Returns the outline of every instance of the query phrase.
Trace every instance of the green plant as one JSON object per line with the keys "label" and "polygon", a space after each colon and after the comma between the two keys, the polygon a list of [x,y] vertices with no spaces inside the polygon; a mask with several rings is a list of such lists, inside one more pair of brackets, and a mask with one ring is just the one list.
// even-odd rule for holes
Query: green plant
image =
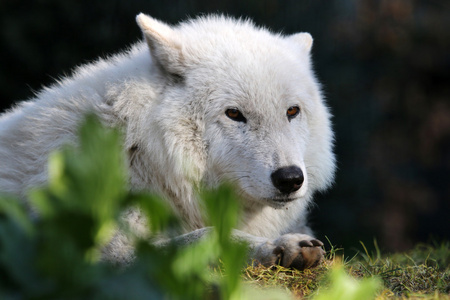
{"label": "green plant", "polygon": [[315,300],[326,300],[330,299],[339,300],[350,300],[371,299],[375,299],[376,294],[382,287],[381,281],[376,277],[365,278],[361,280],[357,280],[346,273],[343,267],[338,264],[332,268],[328,274],[329,288],[320,289],[314,299]]}
{"label": "green plant", "polygon": [[[3,198],[0,202],[0,299],[148,299],[152,298],[183,299],[198,299],[207,298],[238,299],[244,297],[241,281],[241,270],[245,261],[246,245],[230,242],[231,229],[236,225],[238,206],[236,198],[229,187],[223,186],[216,192],[206,191],[203,195],[206,219],[214,229],[212,234],[199,242],[186,247],[169,246],[162,250],[136,236],[136,260],[127,268],[119,268],[100,262],[101,250],[119,224],[117,220],[121,212],[129,206],[139,205],[148,216],[149,226],[154,233],[177,225],[177,221],[167,204],[155,195],[129,193],[127,186],[127,174],[124,155],[120,146],[120,136],[117,131],[103,128],[94,116],[89,116],[79,130],[79,147],[67,146],[51,155],[49,163],[49,185],[32,191],[28,199],[39,215],[36,221],[30,220],[23,205],[17,200]],[[213,265],[219,266],[221,276],[214,276]]]}

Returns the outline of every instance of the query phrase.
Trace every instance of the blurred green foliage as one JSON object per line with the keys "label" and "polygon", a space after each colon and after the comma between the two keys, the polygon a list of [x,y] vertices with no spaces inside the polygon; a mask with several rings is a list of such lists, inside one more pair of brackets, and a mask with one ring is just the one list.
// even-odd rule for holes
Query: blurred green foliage
{"label": "blurred green foliage", "polygon": [[[140,205],[147,215],[154,233],[176,223],[174,216],[166,203],[156,196],[130,193],[127,188],[127,173],[124,164],[125,160],[117,131],[103,128],[98,123],[91,115],[80,129],[79,147],[68,146],[52,155],[49,164],[50,172],[49,186],[31,191],[29,199],[38,214],[37,220],[31,221],[20,201],[3,198],[0,202],[0,299],[153,299],[157,298],[180,299],[200,299],[215,292],[224,299],[236,299],[241,296],[240,275],[246,256],[246,246],[230,242],[229,237],[237,219],[237,202],[230,188],[222,187],[216,192],[205,192],[206,215],[210,216],[210,225],[217,229],[212,235],[192,246],[180,248],[170,246],[164,251],[153,246],[144,239],[137,242],[136,261],[126,268],[117,268],[100,261],[100,249],[107,243],[118,223],[120,212],[131,205]],[[209,266],[213,263],[219,264],[219,256],[224,274],[213,282]]]}
{"label": "blurred green foliage", "polygon": [[370,299],[374,299],[377,292],[381,290],[382,286],[382,282],[376,277],[366,278],[359,280],[357,280],[348,275],[342,266],[336,265],[328,274],[328,281],[330,286],[326,288],[320,289],[314,299],[317,300],[351,300]]}

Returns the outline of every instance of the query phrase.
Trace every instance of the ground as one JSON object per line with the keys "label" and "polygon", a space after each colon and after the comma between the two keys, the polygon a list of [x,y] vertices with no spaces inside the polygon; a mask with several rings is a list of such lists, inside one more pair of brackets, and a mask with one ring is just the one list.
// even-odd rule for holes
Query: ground
{"label": "ground", "polygon": [[363,244],[361,248],[363,252],[350,259],[343,258],[342,251],[333,247],[327,253],[327,258],[323,264],[317,268],[303,271],[291,270],[280,267],[271,268],[257,267],[250,267],[246,268],[243,275],[247,281],[262,287],[278,287],[290,289],[296,299],[315,297],[323,290],[329,288],[331,282],[327,278],[332,269],[342,264],[346,274],[358,280],[376,277],[381,279],[382,284],[376,293],[376,299],[450,299],[450,250],[450,242],[434,245],[419,245],[412,250],[404,253],[388,254],[381,254],[379,250],[370,255]]}

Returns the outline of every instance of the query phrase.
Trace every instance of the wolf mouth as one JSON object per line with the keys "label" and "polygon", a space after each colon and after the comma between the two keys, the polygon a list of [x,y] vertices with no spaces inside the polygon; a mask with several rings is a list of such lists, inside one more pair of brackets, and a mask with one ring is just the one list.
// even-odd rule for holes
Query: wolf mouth
{"label": "wolf mouth", "polygon": [[270,200],[276,203],[288,203],[296,200],[299,198],[283,198],[285,197],[281,198],[282,197],[278,198],[270,198]]}

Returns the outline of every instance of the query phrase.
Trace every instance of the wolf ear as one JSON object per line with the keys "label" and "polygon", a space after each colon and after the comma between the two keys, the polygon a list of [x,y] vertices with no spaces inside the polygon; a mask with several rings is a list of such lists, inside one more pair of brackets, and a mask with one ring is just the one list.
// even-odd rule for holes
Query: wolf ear
{"label": "wolf ear", "polygon": [[178,35],[169,25],[152,18],[142,13],[136,16],[136,20],[146,40],[153,58],[162,69],[172,75],[178,76],[183,76],[184,70],[181,42],[179,42]]}
{"label": "wolf ear", "polygon": [[309,33],[303,32],[299,33],[297,33],[289,36],[288,39],[301,46],[301,49],[306,52],[309,53],[311,50],[313,42],[313,38],[312,37]]}

